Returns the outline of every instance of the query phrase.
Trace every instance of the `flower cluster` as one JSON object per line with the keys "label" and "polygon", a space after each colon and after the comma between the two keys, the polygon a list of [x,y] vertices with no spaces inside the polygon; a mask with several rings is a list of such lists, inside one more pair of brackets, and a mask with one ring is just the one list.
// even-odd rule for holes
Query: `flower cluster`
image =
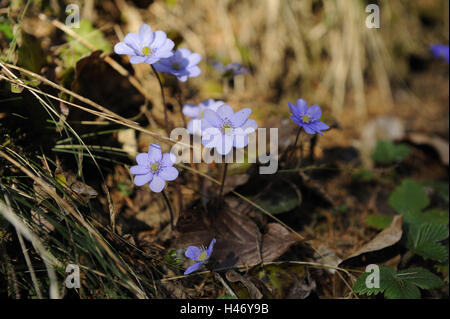
{"label": "flower cluster", "polygon": [[[198,105],[187,104],[183,106],[182,113],[191,119],[187,125],[187,129],[190,134],[200,135],[204,147],[215,149],[220,155],[228,155],[233,148],[245,148],[249,141],[248,135],[255,132],[258,126],[255,120],[249,118],[252,111],[249,107],[235,112],[231,106],[222,101],[208,99],[203,101]],[[144,63],[152,65],[156,71],[170,74],[176,77],[180,81],[185,82],[188,78],[197,76],[202,72],[197,65],[202,60],[200,55],[184,48],[173,51],[174,42],[168,38],[162,30],[153,32],[150,26],[144,24],[139,29],[138,34],[128,33],[123,42],[117,43],[114,48],[117,54],[131,55],[130,60],[131,64]],[[131,167],[129,172],[135,175],[134,182],[138,187],[148,184],[151,191],[158,193],[163,191],[167,181],[174,181],[178,176],[178,170],[173,166],[175,161],[170,153],[163,154],[159,144],[155,143],[150,145],[147,153],[141,153],[136,156],[137,165]],[[320,107],[316,105],[309,107],[303,99],[298,99],[295,105],[287,102],[292,114],[290,118],[308,134],[318,134],[323,135],[322,131],[330,128],[320,120],[322,112]],[[183,273],[187,275],[197,270],[211,257],[216,239],[213,239],[207,248],[203,247],[189,246],[185,252],[185,256],[196,262]],[[221,62],[212,62],[213,67],[225,77],[231,77],[248,73],[248,69],[237,63],[230,63],[224,66]],[[441,47],[432,47],[433,53],[437,56],[444,57],[448,60],[448,45],[446,49]],[[164,196],[168,204],[170,209],[169,200]],[[225,180],[225,168],[223,180]]]}
{"label": "flower cluster", "polygon": [[288,105],[292,113],[291,119],[298,125],[304,129],[306,133],[310,134],[314,134],[318,133],[322,136],[324,134],[320,131],[329,129],[329,126],[319,120],[321,117],[322,112],[320,107],[317,105],[312,105],[309,109],[306,102],[302,99],[298,99],[295,107],[292,103],[288,102]]}
{"label": "flower cluster", "polygon": [[184,48],[173,51],[175,45],[173,41],[167,38],[166,33],[160,30],[153,32],[149,25],[143,24],[139,29],[138,34],[134,33],[130,33],[125,36],[124,41],[116,44],[114,48],[115,53],[130,56],[130,63],[134,64],[145,63],[153,65],[157,71],[167,73],[176,76],[180,81],[184,82],[190,77],[197,77],[201,72],[200,68],[196,65],[202,60],[200,55]]}

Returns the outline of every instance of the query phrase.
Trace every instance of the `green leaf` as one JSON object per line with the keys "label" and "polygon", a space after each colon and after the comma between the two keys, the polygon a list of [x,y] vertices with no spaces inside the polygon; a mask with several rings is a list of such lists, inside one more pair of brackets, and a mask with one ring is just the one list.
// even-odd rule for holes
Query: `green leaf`
{"label": "green leaf", "polygon": [[17,64],[22,67],[36,73],[40,73],[40,71],[45,62],[45,58],[44,53],[41,46],[41,41],[36,38],[35,37],[24,32],[22,32],[22,44],[18,50],[18,60]]}
{"label": "green leaf", "polygon": [[399,214],[420,212],[423,209],[429,205],[429,199],[427,195],[423,190],[419,184],[414,181],[410,179],[405,179],[393,192],[389,198],[389,203]]}
{"label": "green leaf", "polygon": [[401,279],[412,283],[420,288],[425,290],[432,289],[440,288],[443,284],[442,280],[438,276],[423,268],[417,267],[415,268],[411,268],[404,270],[398,271],[397,277]]}
{"label": "green leaf", "polygon": [[449,223],[449,212],[447,211],[442,210],[438,209],[431,209],[433,210],[428,210],[422,213],[425,215],[428,221],[448,225]]}
{"label": "green leaf", "polygon": [[442,262],[446,260],[448,256],[448,252],[446,248],[438,242],[448,238],[449,234],[448,227],[444,224],[433,222],[426,222],[427,217],[425,214],[417,213],[415,214],[409,214],[405,216],[404,223],[406,229],[405,234],[406,247],[412,251],[413,253],[421,256],[426,259],[430,259]]}
{"label": "green leaf", "polygon": [[426,290],[440,288],[443,284],[442,280],[437,276],[425,269],[421,268],[413,268],[402,270],[397,273],[394,269],[386,266],[380,266],[379,271],[380,279],[379,288],[367,288],[366,279],[371,273],[364,273],[358,278],[353,288],[355,292],[361,295],[375,295],[383,292],[386,299],[418,299],[421,297],[419,288]]}
{"label": "green leaf", "polygon": [[12,40],[14,36],[12,27],[9,21],[7,20],[0,20],[0,33],[2,33],[5,37],[7,41],[11,41]]}
{"label": "green leaf", "polygon": [[390,141],[378,140],[376,144],[375,150],[373,154],[372,153],[372,158],[376,163],[385,165],[394,163],[402,161],[404,158],[410,154],[410,147],[404,144],[400,144],[396,145]]}
{"label": "green leaf", "polygon": [[393,220],[393,216],[389,215],[372,214],[367,217],[366,220],[367,225],[380,230],[384,229],[391,224],[392,220]]}
{"label": "green leaf", "polygon": [[[112,51],[112,47],[110,43],[104,37],[103,33],[99,30],[93,27],[91,22],[87,20],[80,20],[80,28],[71,29],[75,32],[96,48],[103,51],[103,52],[108,53]],[[68,36],[68,46],[62,50],[60,55],[63,62],[64,67],[67,68],[74,67],[77,61],[81,59],[84,56],[91,53],[91,50],[89,49],[77,40],[70,36]]]}

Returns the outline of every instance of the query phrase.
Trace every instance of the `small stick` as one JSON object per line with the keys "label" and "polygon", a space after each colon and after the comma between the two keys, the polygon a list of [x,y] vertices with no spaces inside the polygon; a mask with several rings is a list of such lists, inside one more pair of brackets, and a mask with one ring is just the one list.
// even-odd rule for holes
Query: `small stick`
{"label": "small stick", "polygon": [[169,122],[168,118],[167,107],[164,90],[161,78],[159,74],[156,70],[152,64],[151,67],[158,81],[160,86],[161,94],[164,106],[164,115],[166,128],[167,136],[170,137],[170,133]]}
{"label": "small stick", "polygon": [[225,181],[227,173],[228,163],[224,163],[223,172],[222,176],[220,189],[218,199],[218,206],[222,202],[223,192]]}
{"label": "small stick", "polygon": [[172,231],[174,229],[174,225],[173,210],[168,197],[164,190],[161,192],[166,203],[166,204],[168,207],[170,215],[170,221],[171,229]]}

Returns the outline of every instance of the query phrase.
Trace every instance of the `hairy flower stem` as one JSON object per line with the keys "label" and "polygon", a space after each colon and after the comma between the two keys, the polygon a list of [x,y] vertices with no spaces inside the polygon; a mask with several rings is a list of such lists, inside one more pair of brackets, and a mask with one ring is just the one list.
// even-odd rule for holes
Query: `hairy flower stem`
{"label": "hairy flower stem", "polygon": [[222,203],[223,195],[223,191],[226,177],[227,173],[228,163],[224,163],[223,169],[223,173],[222,176],[220,189],[218,199],[218,206]]}
{"label": "hairy flower stem", "polygon": [[174,225],[173,210],[168,197],[164,190],[161,192],[166,203],[166,204],[168,207],[170,215],[170,221],[171,229],[172,231],[174,229]]}
{"label": "hairy flower stem", "polygon": [[164,106],[164,115],[165,121],[166,131],[168,138],[170,135],[170,131],[169,122],[168,118],[167,107],[164,90],[163,85],[161,78],[159,74],[156,70],[152,64],[151,67],[158,81],[160,86],[161,94]]}

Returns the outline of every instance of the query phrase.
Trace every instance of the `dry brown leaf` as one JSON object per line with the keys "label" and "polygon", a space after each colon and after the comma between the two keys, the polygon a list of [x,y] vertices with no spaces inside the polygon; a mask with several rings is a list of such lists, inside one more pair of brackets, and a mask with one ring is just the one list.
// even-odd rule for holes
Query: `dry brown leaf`
{"label": "dry brown leaf", "polygon": [[[185,248],[190,245],[206,245],[210,242],[212,238],[216,238],[217,242],[214,248],[213,257],[219,263],[218,267],[230,267],[240,265],[249,265],[263,262],[273,261],[284,253],[293,244],[297,241],[290,233],[289,231],[279,224],[273,223],[267,224],[266,231],[263,235],[255,224],[249,217],[233,212],[227,207],[217,212],[212,211],[210,215],[202,218],[198,211],[192,212],[184,213],[177,226],[175,247]],[[187,218],[193,218],[188,221]]]}
{"label": "dry brown leaf", "polygon": [[381,250],[385,248],[389,247],[397,243],[401,239],[402,235],[402,227],[403,215],[396,215],[390,225],[385,229],[378,234],[369,242],[362,247],[357,251],[340,263],[340,265],[355,257],[368,253]]}

